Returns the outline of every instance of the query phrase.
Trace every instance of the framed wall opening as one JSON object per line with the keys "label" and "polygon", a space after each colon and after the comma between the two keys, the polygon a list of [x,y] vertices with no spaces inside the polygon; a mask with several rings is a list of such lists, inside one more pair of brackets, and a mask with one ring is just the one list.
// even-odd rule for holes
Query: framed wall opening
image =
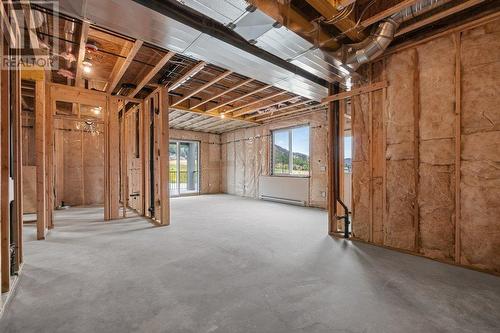
{"label": "framed wall opening", "polygon": [[190,141],[170,140],[169,147],[169,184],[170,196],[173,197],[189,195],[198,195],[200,191],[200,145],[198,141]]}

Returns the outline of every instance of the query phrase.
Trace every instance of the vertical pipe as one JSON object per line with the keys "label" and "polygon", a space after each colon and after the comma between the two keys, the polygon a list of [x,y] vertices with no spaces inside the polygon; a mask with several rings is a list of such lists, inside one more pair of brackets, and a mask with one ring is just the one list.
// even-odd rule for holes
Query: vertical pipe
{"label": "vertical pipe", "polygon": [[[344,219],[344,238],[348,239],[350,234],[349,229],[350,222],[349,219],[349,212],[347,207],[341,199],[340,196],[340,145],[340,140],[342,139],[340,131],[340,101],[337,100],[330,103],[331,115],[331,130],[333,130],[333,142],[332,146],[333,150],[333,161],[332,159],[333,167],[333,200],[330,205],[335,217],[338,219]],[[337,216],[337,210],[336,206],[338,202],[344,208],[344,216]],[[339,85],[336,81],[331,88],[331,93],[336,94],[340,93]]]}

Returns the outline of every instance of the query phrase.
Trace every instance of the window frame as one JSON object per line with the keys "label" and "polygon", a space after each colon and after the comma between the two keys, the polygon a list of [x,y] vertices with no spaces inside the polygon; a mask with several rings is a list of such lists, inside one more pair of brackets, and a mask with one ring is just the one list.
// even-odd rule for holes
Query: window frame
{"label": "window frame", "polygon": [[[311,127],[310,123],[303,124],[287,127],[277,128],[271,130],[270,151],[270,159],[269,163],[270,167],[270,175],[274,177],[281,177],[304,178],[311,178]],[[309,151],[308,160],[309,170],[307,175],[303,175],[293,174],[291,172],[293,169],[293,148],[292,150],[293,143],[293,139],[292,130],[303,127],[309,127]],[[274,134],[277,132],[288,132],[289,146],[289,152],[290,150],[289,159],[289,173],[275,173],[274,168]]]}

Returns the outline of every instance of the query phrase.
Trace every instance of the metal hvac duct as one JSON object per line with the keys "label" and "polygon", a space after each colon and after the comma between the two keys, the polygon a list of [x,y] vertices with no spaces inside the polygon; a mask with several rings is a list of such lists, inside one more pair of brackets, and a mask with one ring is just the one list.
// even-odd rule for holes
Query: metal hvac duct
{"label": "metal hvac duct", "polygon": [[346,65],[355,70],[365,63],[372,61],[385,52],[392,41],[401,23],[419,15],[445,3],[451,0],[423,0],[414,5],[404,9],[381,22],[373,33],[363,41],[359,43],[346,46],[343,58]]}

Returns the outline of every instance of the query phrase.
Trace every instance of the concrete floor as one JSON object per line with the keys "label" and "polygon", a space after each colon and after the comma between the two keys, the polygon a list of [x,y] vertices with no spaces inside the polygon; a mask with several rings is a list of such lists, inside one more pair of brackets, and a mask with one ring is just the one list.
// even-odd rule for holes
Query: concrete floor
{"label": "concrete floor", "polygon": [[34,241],[27,226],[26,262],[17,292],[0,322],[0,332],[232,332],[500,332],[500,278],[364,244],[334,239],[326,235],[326,215],[323,211],[221,195],[172,199],[172,226],[164,228],[155,228],[141,218],[109,223],[99,222],[103,212],[95,209],[75,209],[59,212],[57,225],[46,241]]}

